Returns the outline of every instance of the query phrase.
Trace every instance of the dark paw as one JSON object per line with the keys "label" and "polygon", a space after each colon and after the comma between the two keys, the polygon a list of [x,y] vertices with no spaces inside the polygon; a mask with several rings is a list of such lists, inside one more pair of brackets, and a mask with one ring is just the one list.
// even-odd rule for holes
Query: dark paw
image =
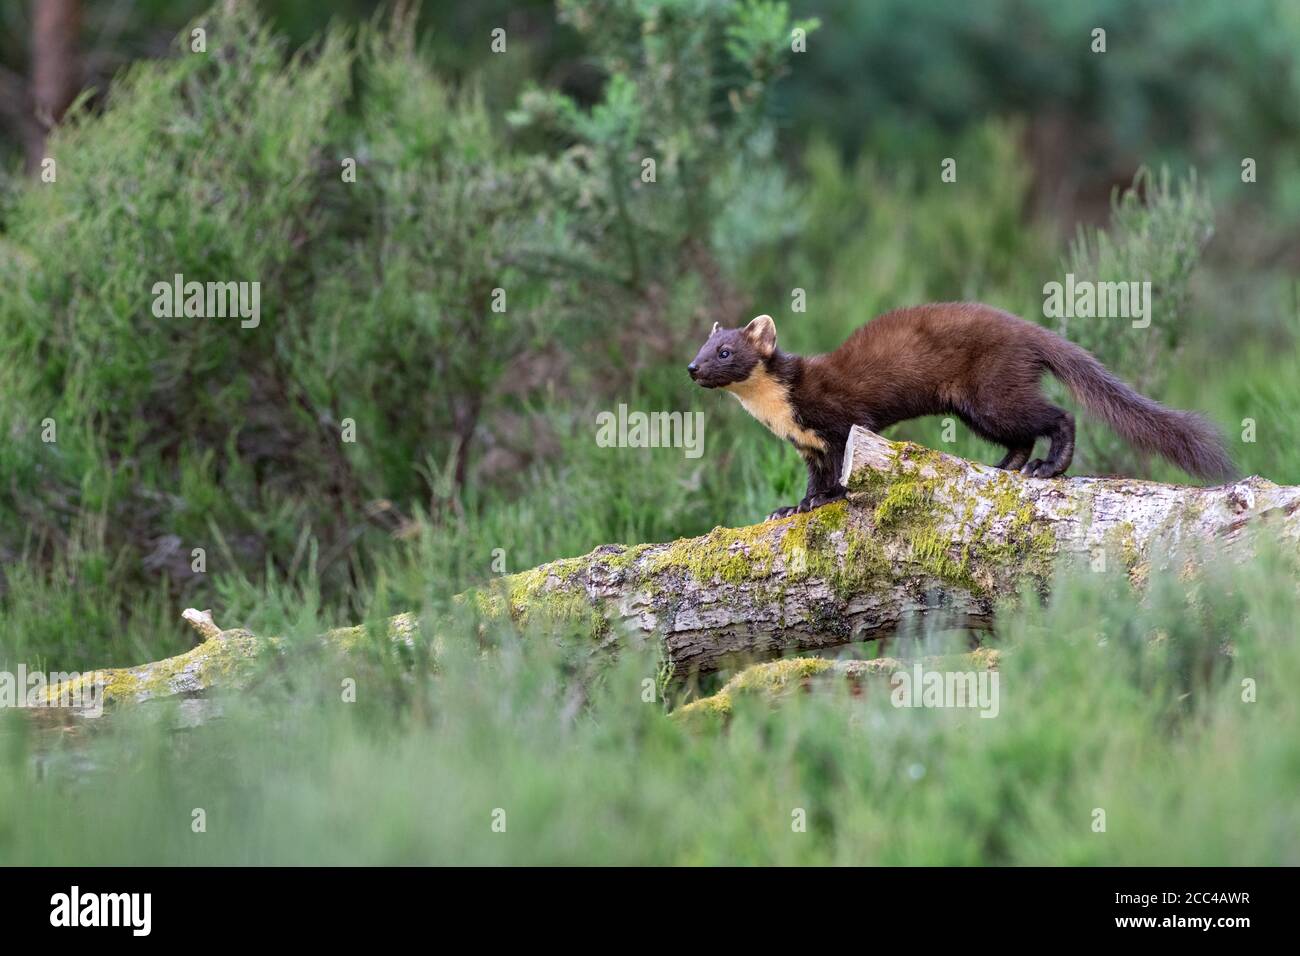
{"label": "dark paw", "polygon": [[777,509],[768,515],[767,520],[774,520],[790,516],[794,514],[799,510],[799,506],[786,506]]}
{"label": "dark paw", "polygon": [[1024,465],[1020,473],[1026,477],[1041,478],[1051,478],[1060,475],[1065,469],[1058,468],[1055,464],[1038,459],[1034,459]]}
{"label": "dark paw", "polygon": [[845,492],[842,490],[838,491],[820,494],[809,497],[800,502],[797,510],[801,513],[806,512],[841,499],[845,497]]}

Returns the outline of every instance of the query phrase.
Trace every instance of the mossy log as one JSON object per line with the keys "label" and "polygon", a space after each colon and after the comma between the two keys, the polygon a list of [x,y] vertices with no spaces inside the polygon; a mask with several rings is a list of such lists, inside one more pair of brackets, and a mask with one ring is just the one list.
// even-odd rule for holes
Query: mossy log
{"label": "mossy log", "polygon": [[[744,528],[717,528],[702,537],[630,547],[605,545],[582,557],[558,560],[462,596],[485,615],[581,630],[597,650],[612,650],[637,637],[660,641],[673,677],[712,672],[737,661],[761,661],[793,653],[813,652],[890,635],[906,617],[940,614],[953,626],[989,626],[998,600],[1016,596],[1026,584],[1045,592],[1054,565],[1071,559],[1098,570],[1119,567],[1140,587],[1151,568],[1196,561],[1205,553],[1245,557],[1253,550],[1250,529],[1259,526],[1290,551],[1300,546],[1300,487],[1279,486],[1257,477],[1207,489],[1120,478],[1028,478],[855,428],[849,438],[843,477],[848,499],[805,513]],[[109,702],[203,693],[217,683],[239,683],[244,661],[272,644],[242,630],[220,630],[207,612],[187,611],[185,616],[205,640],[185,655],[131,668],[95,672]],[[412,614],[390,620],[390,636],[410,641],[418,624]],[[361,631],[350,627],[325,634],[326,642],[346,647]]]}
{"label": "mossy log", "polygon": [[758,660],[834,647],[890,635],[906,617],[942,614],[953,626],[987,627],[999,600],[1016,596],[1027,585],[1046,592],[1052,569],[1063,559],[1097,570],[1120,568],[1139,586],[1153,567],[1198,560],[1205,553],[1247,556],[1253,547],[1248,529],[1261,524],[1290,551],[1300,545],[1300,487],[1283,487],[1257,477],[1207,489],[1122,478],[1033,479],[904,442],[894,442],[856,426],[849,437],[842,479],[849,492],[847,499],[806,513],[739,529],[718,528],[703,537],[629,548],[604,546],[583,557],[557,561],[505,579],[497,593],[479,597],[484,609],[522,619],[537,615],[578,618],[600,644],[618,644],[630,633],[659,638],[675,676],[715,671],[736,660]]}
{"label": "mossy log", "polygon": [[[674,718],[689,726],[706,726],[727,720],[740,699],[750,697],[769,703],[777,703],[795,693],[807,692],[819,687],[845,686],[855,695],[862,695],[873,677],[881,685],[876,691],[888,691],[891,677],[897,672],[909,670],[918,661],[881,657],[863,660],[856,659],[836,660],[820,657],[795,657],[751,665],[741,670],[714,694],[687,703],[673,712]],[[997,670],[1001,655],[997,649],[981,647],[968,654],[923,657],[918,662],[927,670],[958,671]]]}
{"label": "mossy log", "polygon": [[[132,667],[100,669],[81,673],[74,679],[49,684],[42,693],[51,706],[72,700],[82,707],[88,699],[87,684],[97,684],[99,701],[108,705],[181,697],[200,697],[216,687],[239,688],[252,673],[251,663],[266,649],[276,650],[281,642],[276,638],[263,639],[242,628],[222,629],[215,622],[210,610],[185,609],[182,616],[197,632],[201,642],[184,654]],[[329,631],[320,637],[322,645],[345,652],[364,636],[364,627],[348,627]],[[389,619],[389,637],[394,640],[412,641],[419,628],[415,614],[402,614]]]}

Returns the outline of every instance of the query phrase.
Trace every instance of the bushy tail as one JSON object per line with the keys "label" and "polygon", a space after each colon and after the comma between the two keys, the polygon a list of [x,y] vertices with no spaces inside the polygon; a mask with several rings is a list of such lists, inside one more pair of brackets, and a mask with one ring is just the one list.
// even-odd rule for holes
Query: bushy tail
{"label": "bushy tail", "polygon": [[1227,481],[1236,477],[1237,471],[1216,428],[1197,413],[1170,409],[1136,391],[1114,375],[1086,350],[1049,332],[1041,354],[1045,366],[1066,385],[1081,404],[1137,449],[1161,455],[1188,473],[1207,480]]}

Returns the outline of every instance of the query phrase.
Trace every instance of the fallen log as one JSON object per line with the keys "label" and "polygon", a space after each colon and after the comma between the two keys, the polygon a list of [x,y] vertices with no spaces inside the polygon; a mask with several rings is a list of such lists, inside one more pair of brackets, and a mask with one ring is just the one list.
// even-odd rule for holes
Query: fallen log
{"label": "fallen log", "polygon": [[[184,610],[182,617],[194,628],[201,642],[185,653],[157,661],[131,667],[99,669],[78,674],[75,678],[51,683],[41,694],[45,706],[65,706],[71,701],[74,709],[86,710],[85,701],[101,704],[142,703],[153,700],[182,697],[201,697],[214,688],[239,688],[252,672],[250,664],[266,650],[278,651],[282,643],[278,638],[259,638],[244,628],[222,629],[217,625],[210,610],[199,611],[193,608]],[[322,646],[345,652],[365,637],[363,626],[333,629],[320,636]],[[390,639],[411,642],[418,632],[418,622],[414,614],[402,614],[389,619],[388,630]]]}
{"label": "fallen log", "polygon": [[[988,627],[999,600],[1015,597],[1025,585],[1046,590],[1054,566],[1072,559],[1096,569],[1119,566],[1139,586],[1152,569],[1197,559],[1206,552],[1243,558],[1252,553],[1252,529],[1263,526],[1290,551],[1300,545],[1300,487],[1281,486],[1257,477],[1207,489],[1122,478],[1033,479],[855,428],[849,437],[842,478],[848,498],[806,513],[743,528],[716,528],[705,536],[662,544],[605,545],[584,556],[555,561],[462,596],[487,617],[560,622],[587,632],[595,648],[611,650],[639,637],[659,641],[672,676],[714,672],[732,663],[819,651],[890,635],[906,618],[940,614],[950,626]],[[240,673],[239,663],[269,644],[242,630],[222,631],[202,611],[185,614],[206,640],[187,655],[106,673],[106,700],[138,700],[203,691]],[[412,615],[391,619],[390,634],[409,641],[419,626]],[[330,642],[355,640],[357,628],[329,632]]]}
{"label": "fallen log", "polygon": [[905,660],[886,657],[863,659],[833,660],[821,657],[796,657],[750,665],[731,678],[714,694],[687,703],[673,711],[673,717],[685,725],[700,728],[726,722],[740,698],[753,697],[770,704],[799,692],[808,692],[817,687],[847,686],[853,695],[860,695],[870,679],[876,678],[888,693],[894,675],[919,663],[927,670],[954,671],[997,670],[1001,655],[997,649],[981,647],[968,654],[924,657],[918,660]]}
{"label": "fallen log", "polygon": [[1300,487],[1284,487],[1256,477],[1213,488],[1186,487],[1125,478],[1032,479],[905,442],[894,442],[855,426],[848,441],[842,480],[849,490],[847,500],[784,519],[665,544],[599,548],[583,557],[553,562],[504,581],[510,615],[521,619],[537,612],[587,615],[605,643],[617,643],[629,631],[659,638],[675,674],[714,672],[733,660],[761,660],[786,654],[821,650],[889,635],[908,617],[942,614],[952,626],[988,627],[998,600],[1013,597],[1027,584],[1045,591],[1053,568],[1062,560],[1077,560],[1098,571],[1119,564],[1139,585],[1151,570],[1207,551],[1244,557],[1251,552],[1250,527],[1264,525],[1290,549],[1300,543]]}

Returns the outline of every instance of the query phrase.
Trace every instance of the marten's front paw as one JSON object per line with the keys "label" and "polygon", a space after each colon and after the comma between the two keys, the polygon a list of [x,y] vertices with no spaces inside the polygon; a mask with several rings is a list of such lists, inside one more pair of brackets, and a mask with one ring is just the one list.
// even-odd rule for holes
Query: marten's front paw
{"label": "marten's front paw", "polygon": [[799,510],[799,506],[786,506],[777,509],[768,515],[767,520],[773,520],[786,517],[794,514]]}
{"label": "marten's front paw", "polygon": [[842,489],[836,491],[819,494],[805,498],[797,507],[797,511],[801,513],[806,512],[841,499],[845,497],[845,491]]}

